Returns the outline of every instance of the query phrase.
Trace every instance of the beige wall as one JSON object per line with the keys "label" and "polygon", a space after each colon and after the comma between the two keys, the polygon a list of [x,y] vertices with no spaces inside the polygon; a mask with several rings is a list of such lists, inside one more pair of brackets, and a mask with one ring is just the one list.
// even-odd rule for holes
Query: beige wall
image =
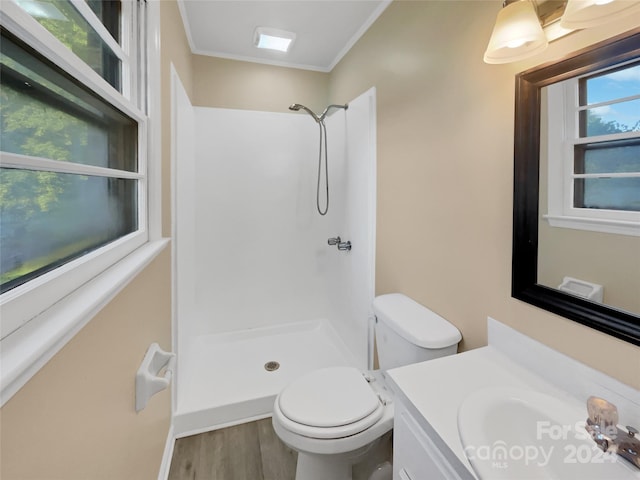
{"label": "beige wall", "polygon": [[162,391],[150,401],[147,408],[137,415],[134,408],[135,374],[150,343],[156,341],[165,349],[170,348],[170,255],[167,249],[95,317],[1,409],[1,465],[0,476],[3,480],[34,479],[86,480],[151,479],[157,476],[170,424],[170,390]]}
{"label": "beige wall", "polygon": [[378,190],[376,294],[400,291],[429,306],[462,329],[464,350],[486,345],[486,319],[488,315],[558,350],[640,389],[640,349],[591,329],[510,298],[513,161],[514,74],[548,60],[555,59],[611,35],[615,29],[627,30],[640,23],[638,17],[626,19],[626,25],[580,32],[553,43],[541,58],[508,65],[486,65],[482,59],[500,1],[433,1],[413,2],[395,1],[331,73],[330,81],[330,101],[342,102],[373,86],[377,86],[378,116]]}
{"label": "beige wall", "polygon": [[603,303],[640,315],[640,237],[625,235],[619,235],[565,228],[551,227],[545,219],[541,218],[539,223],[538,264],[538,283],[556,288],[566,276],[603,285],[604,297]]}
{"label": "beige wall", "polygon": [[[0,410],[1,426],[0,443],[0,477],[4,480],[33,479],[96,480],[144,480],[157,478],[170,425],[171,402],[169,389],[152,397],[145,410],[136,414],[134,407],[134,384],[135,374],[149,345],[157,341],[163,349],[171,350],[171,270],[170,251],[168,247],[85,327]],[[170,169],[169,62],[173,61],[187,90],[191,94],[191,58],[176,3],[160,1],[161,10],[163,146],[163,220],[165,233],[170,232]]]}
{"label": "beige wall", "polygon": [[194,55],[193,93],[193,105],[199,106],[281,112],[288,112],[288,106],[294,103],[301,103],[315,111],[322,111],[327,105],[328,96],[329,74],[304,70],[231,60],[199,55]]}

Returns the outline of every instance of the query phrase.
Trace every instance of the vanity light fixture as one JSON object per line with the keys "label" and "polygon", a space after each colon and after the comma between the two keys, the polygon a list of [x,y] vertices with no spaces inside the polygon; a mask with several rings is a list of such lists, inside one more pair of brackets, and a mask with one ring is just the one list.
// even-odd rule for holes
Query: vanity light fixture
{"label": "vanity light fixture", "polygon": [[548,45],[548,41],[541,24],[534,3],[528,0],[505,0],[502,9],[498,14],[492,34],[486,51],[484,55],[484,62],[491,64],[497,64],[513,62],[532,56],[545,50]]}
{"label": "vanity light fixture", "polygon": [[254,44],[257,48],[274,50],[282,52],[287,52],[291,46],[296,37],[295,33],[273,28],[257,27],[254,33]]}
{"label": "vanity light fixture", "polygon": [[565,10],[560,22],[561,26],[568,29],[581,29],[595,26],[622,18],[630,14],[640,10],[640,1],[630,0],[568,0]]}
{"label": "vanity light fixture", "polygon": [[484,55],[484,62],[491,64],[507,63],[518,61],[540,53],[545,49],[549,42],[576,30],[592,27],[622,18],[640,11],[640,0],[504,0],[502,9],[498,14],[488,47]]}

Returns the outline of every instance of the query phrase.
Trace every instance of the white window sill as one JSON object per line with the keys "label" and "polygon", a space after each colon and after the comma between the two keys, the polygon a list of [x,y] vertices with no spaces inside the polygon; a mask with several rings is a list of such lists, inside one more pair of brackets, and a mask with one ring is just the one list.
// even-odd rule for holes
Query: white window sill
{"label": "white window sill", "polygon": [[576,217],[555,215],[545,215],[542,217],[547,220],[552,227],[558,227],[593,231],[605,233],[634,236],[640,236],[640,222],[626,221],[580,217]]}
{"label": "white window sill", "polygon": [[0,343],[0,406],[2,406],[79,331],[168,245],[169,239],[162,239],[145,244],[99,275],[5,338]]}

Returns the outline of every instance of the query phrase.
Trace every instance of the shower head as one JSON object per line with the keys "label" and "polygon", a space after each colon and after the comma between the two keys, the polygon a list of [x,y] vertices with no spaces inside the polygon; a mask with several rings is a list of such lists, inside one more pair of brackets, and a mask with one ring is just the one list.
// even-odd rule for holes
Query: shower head
{"label": "shower head", "polygon": [[301,104],[293,104],[289,106],[289,110],[296,111],[300,111],[301,109],[305,111],[314,118],[317,123],[323,123],[323,121],[326,117],[328,113],[331,109],[341,109],[348,110],[348,104],[341,105],[337,104],[332,104],[326,107],[322,114],[318,116],[312,111],[308,108]]}
{"label": "shower head", "polygon": [[320,116],[319,115],[319,120],[322,121],[327,115],[330,109],[342,109],[347,110],[348,108],[348,104],[341,105],[339,104],[332,104],[328,106],[327,106]]}
{"label": "shower head", "polygon": [[289,106],[289,109],[293,111],[300,111],[301,109],[305,111],[314,118],[315,121],[319,123],[321,122],[321,118],[319,117],[312,111],[308,108],[303,105],[299,104],[293,104]]}

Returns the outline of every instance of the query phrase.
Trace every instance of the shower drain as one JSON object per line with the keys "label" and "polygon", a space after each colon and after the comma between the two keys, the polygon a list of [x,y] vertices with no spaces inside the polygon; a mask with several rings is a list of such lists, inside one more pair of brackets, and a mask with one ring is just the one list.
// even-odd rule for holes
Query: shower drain
{"label": "shower drain", "polygon": [[273,371],[277,370],[280,366],[279,362],[275,361],[270,361],[266,363],[265,362],[264,369],[268,371]]}

